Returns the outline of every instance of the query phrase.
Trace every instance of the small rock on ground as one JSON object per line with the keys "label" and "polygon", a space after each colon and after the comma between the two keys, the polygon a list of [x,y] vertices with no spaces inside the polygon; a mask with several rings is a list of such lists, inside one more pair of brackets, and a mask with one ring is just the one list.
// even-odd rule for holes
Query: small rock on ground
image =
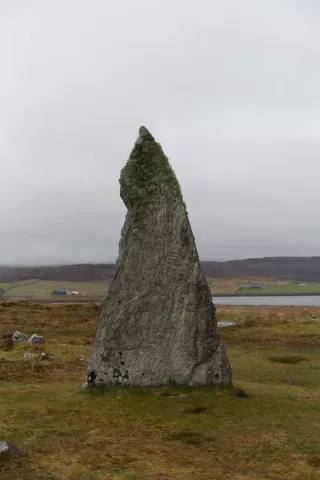
{"label": "small rock on ground", "polygon": [[40,335],[36,334],[34,334],[30,337],[29,342],[29,343],[40,344],[44,344],[45,342],[44,337]]}
{"label": "small rock on ground", "polygon": [[188,395],[186,394],[182,394],[178,395],[172,395],[168,397],[171,399],[183,399],[188,398]]}
{"label": "small rock on ground", "polygon": [[24,358],[35,358],[39,356],[38,354],[34,354],[29,352],[25,352],[27,353],[24,353]]}
{"label": "small rock on ground", "polygon": [[56,358],[53,354],[49,354],[43,353],[41,355],[41,360],[52,360],[52,361],[56,360]]}
{"label": "small rock on ground", "polygon": [[89,362],[89,358],[85,357],[79,357],[78,360],[81,361],[85,361]]}
{"label": "small rock on ground", "polygon": [[18,455],[20,452],[18,448],[8,442],[0,441],[0,458],[3,458],[9,456]]}
{"label": "small rock on ground", "polygon": [[24,334],[18,331],[17,331],[12,335],[12,339],[14,343],[19,343],[26,342],[28,341],[28,337]]}
{"label": "small rock on ground", "polygon": [[226,327],[233,326],[237,324],[236,322],[224,321],[218,321],[217,323],[218,327]]}

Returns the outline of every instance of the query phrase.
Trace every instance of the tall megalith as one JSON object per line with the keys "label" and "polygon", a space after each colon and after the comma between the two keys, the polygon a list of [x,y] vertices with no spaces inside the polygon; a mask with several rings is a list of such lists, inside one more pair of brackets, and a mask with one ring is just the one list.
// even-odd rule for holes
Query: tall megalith
{"label": "tall megalith", "polygon": [[178,181],[161,147],[145,127],[140,127],[138,138],[120,177],[121,197],[127,208],[127,214],[121,234],[116,272],[101,308],[100,317],[86,379],[85,386],[124,385],[158,385],[170,383],[196,385],[209,384],[231,385],[231,368],[217,329],[215,309],[207,282],[201,271],[196,246]]}

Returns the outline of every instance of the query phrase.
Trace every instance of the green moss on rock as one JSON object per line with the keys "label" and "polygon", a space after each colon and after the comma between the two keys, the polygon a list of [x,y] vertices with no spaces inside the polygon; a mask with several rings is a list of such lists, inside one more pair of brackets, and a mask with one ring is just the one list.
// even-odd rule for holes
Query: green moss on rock
{"label": "green moss on rock", "polygon": [[121,191],[121,196],[128,209],[132,210],[133,218],[139,216],[144,208],[151,203],[159,196],[165,196],[176,197],[182,200],[181,188],[167,157],[164,153],[160,144],[156,142],[151,134],[145,127],[141,127],[139,131],[139,136],[131,153],[126,165],[122,170],[120,179]]}

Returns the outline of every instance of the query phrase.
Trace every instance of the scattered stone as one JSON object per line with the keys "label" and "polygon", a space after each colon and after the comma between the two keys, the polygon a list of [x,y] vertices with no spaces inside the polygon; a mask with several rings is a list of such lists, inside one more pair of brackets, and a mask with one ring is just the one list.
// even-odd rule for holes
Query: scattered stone
{"label": "scattered stone", "polygon": [[178,181],[162,149],[146,128],[140,127],[138,138],[127,163],[121,173],[120,184],[121,196],[128,210],[121,234],[116,272],[101,309],[100,318],[86,380],[83,386],[128,385],[150,386],[176,384],[200,385],[205,384],[220,384],[229,386],[231,382],[231,368],[218,331],[214,305],[208,284],[202,273],[196,246]]}
{"label": "scattered stone", "polygon": [[0,458],[17,455],[21,452],[20,451],[18,448],[11,444],[7,442],[0,441]]}
{"label": "scattered stone", "polygon": [[188,398],[188,395],[186,394],[182,394],[178,395],[171,395],[167,398],[172,399],[184,399]]}
{"label": "scattered stone", "polygon": [[17,343],[27,342],[28,340],[28,336],[18,331],[12,335],[12,339],[15,345]]}
{"label": "scattered stone", "polygon": [[30,337],[29,342],[29,343],[38,344],[44,344],[45,342],[44,337],[40,335],[36,334],[34,334]]}
{"label": "scattered stone", "polygon": [[219,328],[233,326],[238,324],[235,322],[222,321],[218,321],[217,324]]}
{"label": "scattered stone", "polygon": [[81,361],[85,361],[89,362],[90,361],[89,358],[85,357],[79,357],[78,360]]}
{"label": "scattered stone", "polygon": [[24,353],[24,358],[35,358],[39,356],[38,354],[30,353],[31,352],[28,352]]}
{"label": "scattered stone", "polygon": [[48,360],[55,361],[56,359],[56,358],[53,354],[49,354],[43,353],[41,355],[41,360]]}

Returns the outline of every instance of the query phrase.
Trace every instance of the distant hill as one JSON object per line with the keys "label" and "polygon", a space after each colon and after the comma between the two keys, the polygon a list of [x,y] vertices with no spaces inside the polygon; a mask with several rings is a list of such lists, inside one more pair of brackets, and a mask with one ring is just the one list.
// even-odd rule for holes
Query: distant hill
{"label": "distant hill", "polygon": [[13,282],[22,281],[30,279],[45,280],[60,281],[83,282],[87,282],[92,280],[97,281],[107,280],[112,278],[115,272],[115,264],[79,264],[75,265],[50,266],[32,267],[14,267],[3,269],[0,268],[0,282]]}
{"label": "distant hill", "polygon": [[221,262],[202,262],[202,268],[205,275],[208,276],[226,278],[233,278],[247,276],[274,278],[285,280],[299,280],[311,282],[320,282],[320,257],[264,257],[262,258],[255,258],[240,260],[236,260]]}
{"label": "distant hill", "polygon": [[[231,278],[249,276],[275,278],[286,280],[300,280],[310,282],[320,282],[320,257],[266,257],[241,260],[235,260],[222,262],[210,261],[201,262],[203,273],[208,277]],[[81,282],[111,280],[115,272],[115,264],[79,264],[77,265],[49,266],[33,267],[0,267],[0,282],[14,282],[32,279],[62,281]]]}

